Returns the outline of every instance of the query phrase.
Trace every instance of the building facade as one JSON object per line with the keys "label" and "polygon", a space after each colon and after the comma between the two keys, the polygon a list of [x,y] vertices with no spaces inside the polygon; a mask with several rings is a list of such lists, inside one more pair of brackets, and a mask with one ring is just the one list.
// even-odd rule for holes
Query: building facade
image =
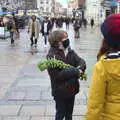
{"label": "building facade", "polygon": [[61,16],[61,15],[63,11],[63,7],[62,6],[59,2],[55,2],[55,16],[57,17]]}
{"label": "building facade", "polygon": [[9,11],[11,11],[15,10],[19,8],[23,8],[24,2],[23,0],[0,0],[0,6],[1,8],[5,8]]}
{"label": "building facade", "polygon": [[8,8],[6,9],[9,11],[13,11],[19,9],[24,9],[22,10],[27,9],[25,10],[32,9],[37,9],[37,0],[32,1],[34,0],[0,0],[0,7]]}
{"label": "building facade", "polygon": [[43,14],[49,16],[51,15],[54,16],[55,8],[55,1],[53,0],[37,0],[37,7],[39,11],[40,14]]}
{"label": "building facade", "polygon": [[23,7],[24,5],[24,9],[28,10],[29,9],[37,9],[37,0],[23,0],[24,2]]}
{"label": "building facade", "polygon": [[89,22],[92,17],[95,21],[97,25],[98,24],[102,22],[105,18],[103,8],[101,6],[101,0],[86,0],[86,9],[85,16],[88,20]]}
{"label": "building facade", "polygon": [[78,0],[72,0],[68,2],[68,16],[73,16],[73,11],[78,8]]}

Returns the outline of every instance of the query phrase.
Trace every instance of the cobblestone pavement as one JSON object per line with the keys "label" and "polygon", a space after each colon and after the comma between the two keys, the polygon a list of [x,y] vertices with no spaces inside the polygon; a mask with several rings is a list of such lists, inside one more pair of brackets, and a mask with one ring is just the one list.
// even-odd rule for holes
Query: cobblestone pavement
{"label": "cobblestone pavement", "polygon": [[[20,39],[15,41],[15,45],[14,47],[9,45],[10,44],[10,40],[8,39],[4,40],[0,40],[0,57],[1,55],[0,64],[0,120],[54,120],[55,110],[55,104],[53,99],[51,95],[51,91],[50,82],[47,72],[48,71],[40,72],[37,67],[37,63],[46,56],[49,46],[49,44],[47,48],[44,46],[44,42],[42,36],[40,36],[38,46],[37,48],[31,48],[29,38],[27,34],[26,30],[21,30]],[[86,70],[88,77],[88,81],[80,81],[81,86],[79,94],[76,96],[73,116],[73,120],[82,120],[85,114],[86,109],[88,85],[90,78],[93,65],[96,61],[96,55],[100,46],[102,37],[101,37],[98,26],[92,29],[88,27],[87,29],[82,28],[80,34],[80,39],[74,39],[74,32],[72,27],[71,25],[69,30],[67,30],[68,32],[71,43],[71,47],[75,49],[78,54],[79,55],[85,59],[87,63],[87,70]],[[62,28],[65,29],[65,27]]]}

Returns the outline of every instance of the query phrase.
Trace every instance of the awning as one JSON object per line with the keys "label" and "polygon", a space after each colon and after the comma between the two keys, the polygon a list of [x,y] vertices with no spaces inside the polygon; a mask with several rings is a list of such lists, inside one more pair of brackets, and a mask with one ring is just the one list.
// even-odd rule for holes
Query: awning
{"label": "awning", "polygon": [[0,11],[0,15],[11,14],[13,13],[11,12],[4,12]]}

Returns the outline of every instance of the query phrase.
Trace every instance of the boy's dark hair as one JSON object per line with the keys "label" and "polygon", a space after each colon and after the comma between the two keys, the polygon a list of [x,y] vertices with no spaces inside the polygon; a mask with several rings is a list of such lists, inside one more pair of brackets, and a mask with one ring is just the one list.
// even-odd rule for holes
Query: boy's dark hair
{"label": "boy's dark hair", "polygon": [[50,33],[49,37],[48,41],[49,40],[50,45],[58,46],[59,42],[64,38],[67,33],[66,31],[60,30],[55,30],[57,31],[52,31],[54,32]]}

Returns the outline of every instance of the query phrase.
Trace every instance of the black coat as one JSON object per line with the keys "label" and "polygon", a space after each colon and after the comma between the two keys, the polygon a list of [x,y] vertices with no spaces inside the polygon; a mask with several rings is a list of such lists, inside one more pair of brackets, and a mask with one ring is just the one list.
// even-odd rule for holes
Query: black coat
{"label": "black coat", "polygon": [[[75,88],[73,92],[74,92],[73,95],[74,95],[79,92],[79,84],[78,80],[79,76],[79,69],[77,68],[71,68],[61,69],[57,68],[55,69],[48,69],[48,73],[50,77],[52,90],[52,95],[55,96],[62,96],[60,97],[64,96],[63,93],[64,95],[64,91],[62,94],[61,90],[60,92],[58,88],[64,84],[67,82],[65,81],[71,81],[69,82],[73,81],[75,84]],[[47,58],[55,58],[59,60],[63,60],[62,61],[75,67],[80,66],[82,67],[80,68],[84,71],[86,68],[86,64],[84,60],[82,58],[78,57],[78,56],[74,51],[69,48],[69,51],[66,57],[65,56],[64,52],[62,51],[64,50],[61,50],[55,47],[51,47],[48,53]]]}
{"label": "black coat", "polygon": [[[47,26],[47,35],[49,35],[49,31],[52,29],[52,25],[50,21],[46,22],[48,23]],[[41,31],[42,35],[46,34],[44,32],[44,24],[45,22],[42,23]]]}

